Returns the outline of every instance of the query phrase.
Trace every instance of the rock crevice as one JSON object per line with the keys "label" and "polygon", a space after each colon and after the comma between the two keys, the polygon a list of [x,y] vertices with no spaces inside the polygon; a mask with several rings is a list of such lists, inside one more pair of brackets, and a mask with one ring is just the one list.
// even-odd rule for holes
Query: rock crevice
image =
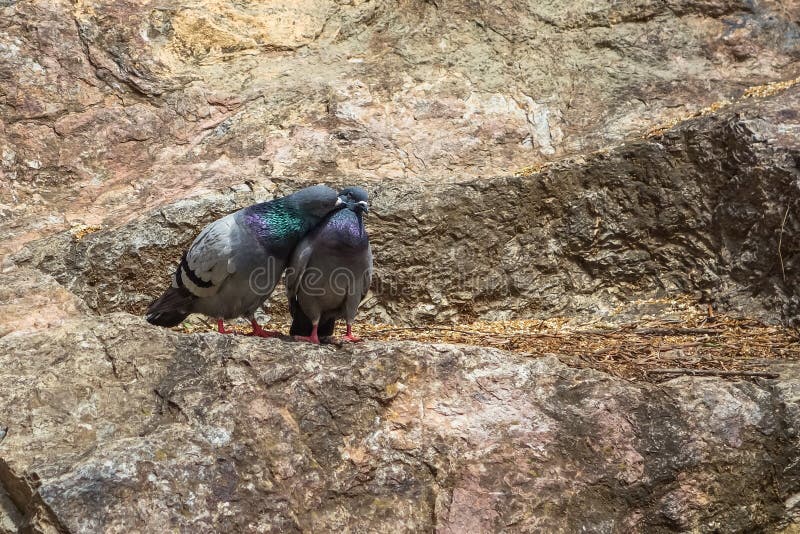
{"label": "rock crevice", "polygon": [[69,530],[64,526],[38,492],[39,480],[31,480],[27,477],[16,474],[8,464],[0,456],[0,532],[42,533],[47,534],[69,534]]}

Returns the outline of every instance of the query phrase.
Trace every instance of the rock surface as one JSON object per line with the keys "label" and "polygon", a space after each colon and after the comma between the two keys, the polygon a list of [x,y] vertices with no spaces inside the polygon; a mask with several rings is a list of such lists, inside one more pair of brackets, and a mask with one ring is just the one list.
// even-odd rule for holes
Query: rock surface
{"label": "rock surface", "polygon": [[782,381],[731,382],[712,378],[677,379],[660,385],[635,384],[593,371],[569,368],[554,358],[535,359],[486,348],[406,342],[313,348],[303,344],[207,334],[182,335],[143,324],[139,318],[118,314],[64,324],[48,333],[15,334],[0,338],[0,380],[8,393],[0,397],[0,413],[7,430],[1,446],[8,466],[1,485],[12,489],[23,473],[34,474],[42,509],[70,532],[182,530],[240,532],[340,531],[387,532],[589,531],[594,532],[712,532],[773,531],[790,524],[800,511],[800,467],[798,460],[800,377],[796,366],[778,366]]}
{"label": "rock surface", "polygon": [[4,239],[0,253],[17,249],[22,242],[61,229],[124,219],[187,196],[248,181],[267,187],[275,179],[415,182],[417,178],[460,180],[502,175],[529,164],[605,147],[717,101],[737,98],[746,87],[800,75],[800,7],[794,2],[734,0],[637,0],[633,2],[589,1],[532,3],[506,0],[484,4],[459,0],[416,2],[306,0],[251,3],[205,0],[188,6],[175,0],[102,2],[95,0],[0,1],[0,210]]}
{"label": "rock surface", "polygon": [[[619,147],[557,162],[530,176],[504,177],[455,183],[379,183],[370,185],[373,208],[367,222],[375,252],[376,278],[365,312],[383,322],[415,323],[575,314],[606,315],[634,299],[685,295],[730,310],[774,321],[795,322],[800,314],[800,215],[800,89],[799,85],[770,98],[746,101],[679,125],[658,136],[629,142]],[[225,213],[272,195],[271,191],[250,184],[228,192],[183,200],[149,213],[126,225],[113,225],[79,238],[71,231],[32,243],[15,257],[18,264],[35,266],[50,274],[99,312],[123,310],[138,314],[161,292],[179,257],[203,225]]]}
{"label": "rock surface", "polygon": [[[384,322],[407,323],[575,314],[605,315],[641,298],[684,295],[739,313],[792,324],[800,312],[800,87],[752,99],[746,88],[800,75],[800,5],[796,2],[732,0],[669,0],[537,2],[275,0],[270,2],[0,0],[0,506],[0,533],[130,531],[311,532],[796,532],[800,523],[800,366],[790,361],[769,365],[780,380],[732,381],[684,377],[656,385],[636,383],[565,365],[582,354],[536,359],[482,347],[371,342],[341,349],[210,334],[186,335],[149,326],[138,315],[164,285],[177,257],[205,223],[236,208],[316,182],[368,185],[374,208],[369,221],[378,275],[364,315]],[[709,106],[716,111],[660,130]]]}
{"label": "rock surface", "polygon": [[[746,86],[800,74],[800,11],[793,5],[728,1],[545,4],[539,7],[510,1],[482,7],[460,2],[405,3],[304,1],[249,5],[208,0],[189,9],[169,2],[56,2],[3,3],[0,30],[4,34],[0,184],[0,256],[45,235],[15,257],[15,263],[43,269],[97,312],[124,311],[139,314],[160,291],[180,252],[205,223],[231,210],[313,182],[369,184],[375,209],[369,223],[376,251],[377,281],[366,312],[378,320],[397,323],[572,314],[606,314],[633,299],[683,294],[773,321],[793,322],[800,311],[797,283],[800,219],[798,215],[798,88],[767,99],[750,99],[643,140],[640,135],[659,124],[717,101],[740,97]],[[552,159],[558,162],[530,177],[498,178],[519,167]],[[624,139],[623,146],[588,153]]]}

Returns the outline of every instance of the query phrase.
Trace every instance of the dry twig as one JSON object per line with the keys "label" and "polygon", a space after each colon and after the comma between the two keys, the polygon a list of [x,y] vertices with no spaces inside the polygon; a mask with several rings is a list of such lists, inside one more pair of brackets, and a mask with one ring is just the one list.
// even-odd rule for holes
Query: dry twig
{"label": "dry twig", "polygon": [[779,238],[778,248],[778,252],[782,274],[784,283],[786,280],[786,276],[785,272],[783,259],[782,254],[782,239],[786,222],[790,207],[790,203],[786,209],[780,229]]}
{"label": "dry twig", "polygon": [[671,368],[658,368],[645,371],[651,374],[680,374],[692,376],[712,376],[731,377],[735,376],[752,377],[760,377],[773,379],[778,378],[780,375],[776,373],[751,371],[731,371],[712,369]]}
{"label": "dry twig", "polygon": [[643,328],[632,331],[636,334],[645,335],[669,336],[682,335],[719,335],[722,331],[719,329],[691,328]]}

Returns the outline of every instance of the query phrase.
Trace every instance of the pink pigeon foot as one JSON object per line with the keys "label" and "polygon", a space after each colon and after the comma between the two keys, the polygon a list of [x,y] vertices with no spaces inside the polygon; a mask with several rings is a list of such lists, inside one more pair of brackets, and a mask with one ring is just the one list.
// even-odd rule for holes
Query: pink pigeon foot
{"label": "pink pigeon foot", "polygon": [[351,327],[350,323],[347,326],[346,334],[342,337],[341,341],[344,342],[349,342],[354,343],[360,342],[364,341],[360,338],[352,334]]}
{"label": "pink pigeon foot", "polygon": [[218,319],[217,322],[218,332],[221,334],[233,334],[236,333],[232,330],[226,330],[224,326],[224,322],[223,319]]}
{"label": "pink pigeon foot", "polygon": [[269,338],[281,336],[280,332],[274,331],[270,331],[264,330],[253,318],[251,321],[252,329],[252,333],[249,335],[265,338]]}
{"label": "pink pigeon foot", "polygon": [[318,325],[314,323],[311,334],[310,336],[294,336],[295,339],[299,341],[304,341],[309,342],[315,344],[321,344],[318,335]]}

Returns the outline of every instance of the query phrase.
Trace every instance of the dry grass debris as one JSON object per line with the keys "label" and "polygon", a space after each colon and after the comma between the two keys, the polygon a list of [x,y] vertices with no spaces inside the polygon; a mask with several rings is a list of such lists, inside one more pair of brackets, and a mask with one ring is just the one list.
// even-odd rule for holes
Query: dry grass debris
{"label": "dry grass debris", "polygon": [[85,225],[79,225],[71,229],[72,234],[76,240],[81,240],[86,236],[101,230],[101,226],[97,225],[93,225],[89,226]]}
{"label": "dry grass debris", "polygon": [[[662,381],[681,374],[726,376],[732,378],[777,376],[770,369],[771,364],[787,361],[800,361],[800,332],[783,326],[769,325],[753,319],[711,315],[694,311],[678,319],[649,319],[617,325],[578,321],[568,318],[553,318],[542,320],[479,321],[457,325],[425,325],[401,327],[391,325],[359,323],[356,328],[356,334],[370,341],[395,341],[412,340],[427,343],[465,344],[497,348],[536,357],[555,355],[569,365],[594,369],[631,380]],[[180,330],[186,332],[211,331],[216,328],[210,324],[181,325]],[[288,333],[289,324],[271,323],[264,328]],[[235,325],[233,329],[242,334],[250,333],[249,325]]]}
{"label": "dry grass debris", "polygon": [[800,83],[800,76],[793,79],[775,82],[751,87],[745,90],[739,99],[733,102],[725,100],[716,102],[706,107],[689,114],[677,117],[670,121],[649,130],[644,137],[648,138],[662,134],[668,130],[687,120],[707,115],[716,112],[737,102],[752,98],[762,98],[776,95]]}

